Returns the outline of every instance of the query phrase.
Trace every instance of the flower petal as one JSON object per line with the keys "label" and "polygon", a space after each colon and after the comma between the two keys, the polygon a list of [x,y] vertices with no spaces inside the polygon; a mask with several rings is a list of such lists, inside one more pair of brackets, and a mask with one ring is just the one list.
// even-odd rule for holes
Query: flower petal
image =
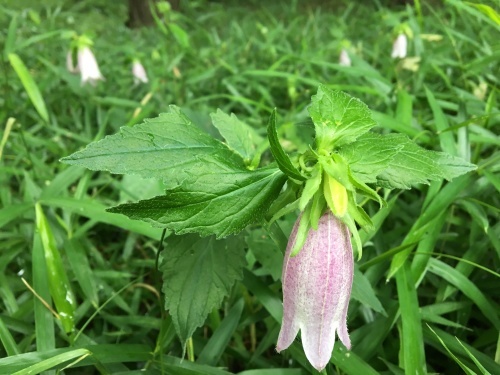
{"label": "flower petal", "polygon": [[276,348],[277,352],[281,352],[283,350],[287,349],[293,342],[298,334],[299,328],[298,322],[293,320],[294,319],[286,320],[284,318],[284,322],[281,328],[278,339]]}
{"label": "flower petal", "polygon": [[406,57],[407,53],[407,39],[406,35],[401,33],[397,37],[393,44],[393,46],[391,56],[393,58],[400,58],[402,59]]}
{"label": "flower petal", "polygon": [[134,82],[135,84],[142,83],[148,83],[149,81],[144,67],[138,60],[134,60],[132,67],[132,73],[134,77]]}
{"label": "flower petal", "polygon": [[93,86],[99,80],[105,80],[101,73],[94,55],[89,47],[85,46],[78,49],[78,67],[80,71],[81,77],[81,81],[82,85],[88,82]]}

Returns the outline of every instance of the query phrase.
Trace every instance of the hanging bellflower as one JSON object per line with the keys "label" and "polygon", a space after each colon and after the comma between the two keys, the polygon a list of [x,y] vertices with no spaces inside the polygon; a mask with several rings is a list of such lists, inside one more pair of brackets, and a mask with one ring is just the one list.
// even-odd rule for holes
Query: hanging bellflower
{"label": "hanging bellflower", "polygon": [[351,60],[347,51],[345,48],[343,48],[340,53],[339,58],[339,65],[349,67],[351,66]]}
{"label": "hanging bellflower", "polygon": [[353,277],[353,255],[349,230],[345,224],[328,210],[320,219],[317,230],[309,229],[304,245],[296,256],[291,256],[291,251],[295,244],[300,218],[296,222],[287,246],[282,276],[283,282],[284,310],[283,321],[276,348],[278,352],[290,347],[300,329],[302,339],[302,343],[306,356],[313,367],[320,371],[325,368],[331,357],[337,333],[342,343],[349,349],[351,345],[346,322],[348,305],[351,292]]}
{"label": "hanging bellflower", "polygon": [[135,59],[134,59],[132,67],[132,72],[134,79],[134,84],[144,83],[148,83],[149,82],[146,71],[144,67],[139,60]]}
{"label": "hanging bellflower", "polygon": [[94,86],[100,80],[105,80],[101,73],[95,57],[91,50],[88,46],[82,46],[78,48],[78,68],[80,72],[81,76],[81,84],[83,85],[89,83]]}
{"label": "hanging bellflower", "polygon": [[405,34],[404,33],[400,33],[394,41],[393,44],[391,56],[393,58],[399,58],[404,59],[407,55],[407,38]]}

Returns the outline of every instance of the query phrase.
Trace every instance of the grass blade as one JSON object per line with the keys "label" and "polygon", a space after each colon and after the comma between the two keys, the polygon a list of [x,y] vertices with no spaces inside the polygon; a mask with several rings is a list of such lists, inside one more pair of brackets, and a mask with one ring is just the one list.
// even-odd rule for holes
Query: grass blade
{"label": "grass blade", "polygon": [[231,309],[205,346],[198,358],[197,363],[215,366],[218,362],[238,325],[244,306],[244,300],[240,299]]}
{"label": "grass blade", "polygon": [[449,126],[447,118],[444,114],[441,108],[436,100],[434,95],[429,88],[425,87],[425,91],[428,101],[433,113],[434,117],[434,123],[440,140],[440,144],[443,151],[454,156],[457,156],[457,149],[455,140],[453,134],[447,130]]}
{"label": "grass blade", "polygon": [[490,302],[474,283],[462,274],[454,269],[454,268],[439,260],[431,258],[429,262],[429,271],[442,278],[457,288],[475,303],[481,311],[497,329],[500,329],[500,320],[498,314],[499,309],[495,307],[493,301]]}
{"label": "grass blade", "polygon": [[8,56],[10,62],[15,71],[22,83],[30,99],[36,110],[42,119],[47,123],[49,122],[49,117],[47,109],[44,100],[38,87],[26,66],[17,54],[11,53]]}
{"label": "grass blade", "polygon": [[[445,212],[461,192],[467,188],[473,182],[473,174],[468,174],[457,178],[445,185],[423,211],[403,241],[402,246],[420,241],[426,232],[426,226],[430,223],[438,216]],[[412,247],[394,256],[389,272],[388,279],[392,277],[406,261],[412,250]]]}
{"label": "grass blade", "polygon": [[0,340],[2,343],[8,356],[12,356],[15,355],[20,354],[20,351],[12,335],[0,317]]}
{"label": "grass blade", "polygon": [[397,289],[400,306],[402,325],[402,340],[403,362],[402,366],[405,370],[405,374],[426,374],[426,369],[425,354],[423,342],[423,336],[419,309],[418,298],[409,263],[405,263],[396,274]]}
{"label": "grass blade", "polygon": [[59,354],[51,358],[47,359],[21,370],[15,372],[11,375],[29,375],[36,374],[41,372],[52,368],[78,357],[85,357],[91,355],[91,352],[85,349],[77,349],[65,353]]}
{"label": "grass blade", "polygon": [[70,286],[54,236],[47,220],[39,203],[35,204],[36,212],[36,225],[41,238],[47,267],[49,286],[50,291],[58,312],[58,316],[63,326],[64,330],[68,333],[74,330],[74,316],[76,301]]}
{"label": "grass blade", "polygon": [[34,308],[35,328],[36,346],[37,350],[41,352],[55,348],[55,339],[54,318],[50,310],[52,301],[50,295],[47,269],[45,261],[44,252],[40,235],[36,233],[33,240],[33,250],[32,255],[33,271],[33,286],[34,290],[43,301],[36,297],[34,299]]}
{"label": "grass blade", "polygon": [[467,375],[475,375],[477,374],[468,367],[454,355],[452,351],[447,347],[445,343],[436,333],[428,324],[427,326],[429,329],[436,337],[453,359],[462,369]]}

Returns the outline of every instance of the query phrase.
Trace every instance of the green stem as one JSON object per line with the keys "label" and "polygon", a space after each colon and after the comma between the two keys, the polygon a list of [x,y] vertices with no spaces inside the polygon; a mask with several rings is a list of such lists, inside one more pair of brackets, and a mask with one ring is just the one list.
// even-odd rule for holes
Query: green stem
{"label": "green stem", "polygon": [[190,362],[194,362],[195,361],[194,356],[194,346],[192,337],[190,337],[187,341],[187,353],[188,359]]}

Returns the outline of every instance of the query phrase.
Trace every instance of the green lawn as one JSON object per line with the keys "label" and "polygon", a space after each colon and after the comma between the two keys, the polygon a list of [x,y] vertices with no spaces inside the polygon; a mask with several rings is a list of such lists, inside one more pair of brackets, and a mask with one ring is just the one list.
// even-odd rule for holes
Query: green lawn
{"label": "green lawn", "polygon": [[[430,184],[416,183],[411,190],[377,188],[377,194],[388,203],[379,210],[379,203],[361,196],[358,202],[373,220],[373,227],[360,230],[364,256],[355,262],[354,285],[348,312],[348,325],[352,346],[350,352],[337,340],[325,374],[500,374],[500,152],[500,106],[498,101],[500,72],[500,6],[497,1],[415,1],[401,6],[389,1],[275,1],[182,1],[181,12],[156,12],[153,25],[137,29],[126,28],[127,1],[88,0],[39,2],[6,0],[0,8],[0,374],[193,374],[292,375],[317,373],[305,357],[300,338],[279,355],[275,349],[283,315],[281,274],[284,248],[299,211],[295,205],[270,226],[270,212],[232,236],[217,242],[213,236],[201,240],[197,234],[175,235],[149,223],[106,211],[111,206],[156,197],[177,186],[185,171],[179,169],[178,181],[146,178],[154,166],[137,157],[135,174],[120,175],[121,159],[114,160],[116,168],[71,165],[59,161],[125,126],[130,133],[145,119],[155,118],[175,104],[202,131],[230,144],[220,127],[225,118],[216,110],[235,114],[251,131],[260,154],[249,169],[273,163],[265,129],[275,107],[279,142],[296,166],[297,156],[313,146],[314,126],[307,109],[321,84],[360,99],[370,108],[378,134],[402,133],[426,149],[447,153],[475,165],[478,169],[448,181],[434,178]],[[91,86],[66,69],[66,55],[86,34],[104,79]],[[392,45],[399,32],[408,35],[407,58],[391,58]],[[150,82],[135,85],[131,71],[133,59],[142,61]],[[350,55],[351,67],[338,64],[342,48]],[[172,164],[185,156],[173,153]]]}

